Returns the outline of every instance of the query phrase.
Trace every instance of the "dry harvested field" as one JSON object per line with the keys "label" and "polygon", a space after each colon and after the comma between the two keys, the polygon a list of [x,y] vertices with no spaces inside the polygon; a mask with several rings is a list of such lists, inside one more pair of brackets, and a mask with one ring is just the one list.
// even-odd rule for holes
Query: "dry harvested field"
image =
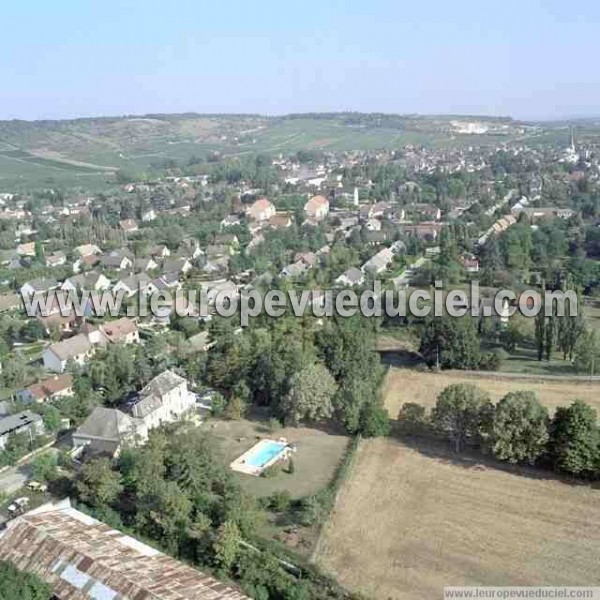
{"label": "dry harvested field", "polygon": [[317,562],[338,577],[341,583],[376,600],[420,600],[441,598],[443,585],[600,585],[600,492],[584,485],[576,486],[541,477],[528,470],[503,470],[468,459],[458,460],[443,447],[428,442],[422,447],[409,447],[391,438],[362,441],[348,480],[342,489],[330,521],[323,532],[316,555]]}
{"label": "dry harvested field", "polygon": [[391,369],[384,384],[385,402],[392,418],[396,417],[402,405],[407,402],[415,402],[428,407],[434,407],[438,394],[448,385],[466,382],[474,383],[489,393],[493,401],[497,401],[508,392],[519,390],[533,390],[540,400],[552,413],[557,406],[570,404],[574,399],[580,399],[591,405],[600,413],[600,382],[578,381],[567,379],[562,380],[513,377],[490,374],[482,375],[469,375],[459,371],[444,371],[440,373],[423,372],[407,369]]}

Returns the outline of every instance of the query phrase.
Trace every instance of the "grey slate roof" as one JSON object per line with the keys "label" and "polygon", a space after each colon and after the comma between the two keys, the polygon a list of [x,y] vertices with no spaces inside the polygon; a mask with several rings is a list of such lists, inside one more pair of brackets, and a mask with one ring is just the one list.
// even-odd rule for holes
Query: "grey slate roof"
{"label": "grey slate roof", "polygon": [[75,436],[98,438],[108,440],[120,441],[122,436],[135,432],[138,424],[132,417],[117,409],[102,407],[95,407],[93,411],[81,426],[75,431]]}
{"label": "grey slate roof", "polygon": [[159,398],[163,396],[186,381],[184,378],[169,370],[167,370],[162,373],[153,379],[141,390],[140,395],[143,396],[147,396],[154,395],[159,397]]}
{"label": "grey slate roof", "polygon": [[15,414],[0,418],[0,436],[6,435],[14,432],[18,432],[21,428],[30,426],[30,425],[38,423],[42,421],[42,417],[39,415],[30,411],[24,411]]}

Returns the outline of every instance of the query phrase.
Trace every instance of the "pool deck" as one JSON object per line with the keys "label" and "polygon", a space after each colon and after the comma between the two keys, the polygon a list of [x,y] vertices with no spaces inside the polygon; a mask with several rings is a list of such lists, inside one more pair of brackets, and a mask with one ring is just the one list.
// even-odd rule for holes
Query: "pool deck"
{"label": "pool deck", "polygon": [[230,468],[235,471],[249,475],[260,476],[263,471],[280,460],[288,457],[292,450],[289,446],[284,447],[283,449],[270,460],[262,466],[254,466],[248,463],[248,457],[260,450],[261,446],[272,443],[283,443],[287,444],[287,441],[282,438],[277,440],[266,438],[259,441],[230,464]]}

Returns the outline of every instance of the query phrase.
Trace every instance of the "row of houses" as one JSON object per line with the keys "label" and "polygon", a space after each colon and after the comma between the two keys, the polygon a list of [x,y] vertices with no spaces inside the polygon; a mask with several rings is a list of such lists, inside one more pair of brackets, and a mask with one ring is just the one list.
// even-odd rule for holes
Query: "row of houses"
{"label": "row of houses", "polygon": [[44,367],[49,371],[62,374],[70,361],[82,366],[98,347],[103,347],[111,343],[122,343],[126,344],[139,343],[139,333],[136,323],[131,319],[124,317],[113,321],[109,321],[97,326],[86,324],[80,333],[46,347],[43,353],[43,359]]}

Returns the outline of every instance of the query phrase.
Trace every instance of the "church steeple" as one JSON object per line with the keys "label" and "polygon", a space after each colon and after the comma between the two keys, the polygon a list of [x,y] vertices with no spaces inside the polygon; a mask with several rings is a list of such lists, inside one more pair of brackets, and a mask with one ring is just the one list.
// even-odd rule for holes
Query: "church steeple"
{"label": "church steeple", "polygon": [[575,152],[575,146],[574,131],[572,127],[570,129],[570,148],[572,152]]}

